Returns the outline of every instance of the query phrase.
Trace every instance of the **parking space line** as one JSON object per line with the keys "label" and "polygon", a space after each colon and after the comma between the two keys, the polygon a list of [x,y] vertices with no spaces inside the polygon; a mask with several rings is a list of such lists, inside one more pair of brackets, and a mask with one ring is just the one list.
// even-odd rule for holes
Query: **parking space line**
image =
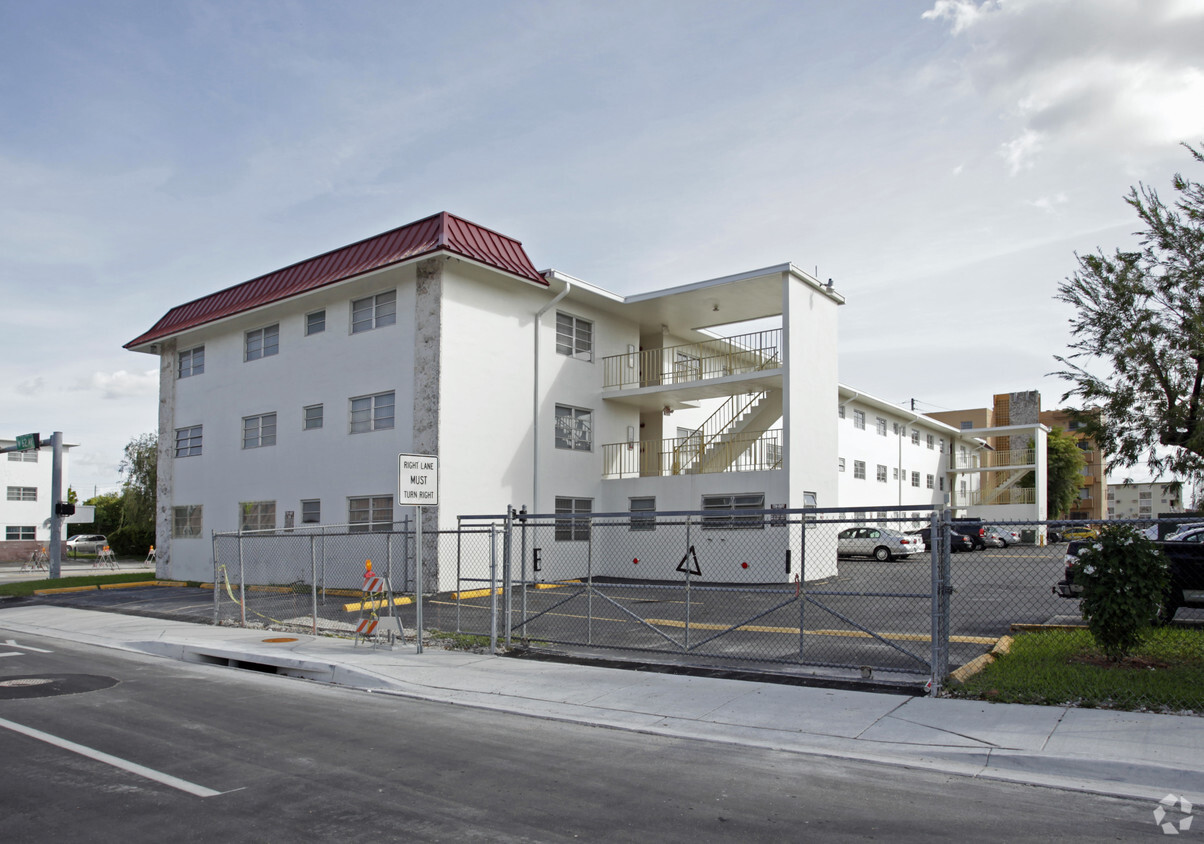
{"label": "parking space line", "polygon": [[162,772],[147,767],[58,737],[5,719],[0,718],[0,726],[35,739],[146,778],[202,798],[217,796],[224,793],[198,785]]}
{"label": "parking space line", "polygon": [[[870,633],[857,630],[803,629],[803,635],[819,635],[858,638],[873,638]],[[798,627],[778,627],[755,625],[741,625],[733,629],[737,631],[799,635],[800,631]],[[877,633],[883,639],[898,641],[930,641],[931,636],[924,634]],[[995,645],[998,637],[950,636],[949,641],[954,643],[971,644],[988,644]],[[689,626],[693,629],[721,631],[731,629],[731,625],[702,623],[692,622]],[[646,619],[647,623],[662,626],[684,628],[686,623],[678,620]]]}

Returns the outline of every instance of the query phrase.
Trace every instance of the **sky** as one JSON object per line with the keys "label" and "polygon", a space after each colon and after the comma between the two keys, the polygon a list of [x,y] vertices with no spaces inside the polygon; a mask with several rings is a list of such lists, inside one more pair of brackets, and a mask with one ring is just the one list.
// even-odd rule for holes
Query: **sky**
{"label": "sky", "polygon": [[839,380],[869,394],[929,411],[988,406],[994,393],[1038,389],[1046,408],[1058,406],[1066,385],[1050,375],[1069,342],[1070,308],[1053,297],[1081,254],[1133,246],[1137,219],[1123,197],[1140,182],[1170,198],[1173,173],[1204,179],[1180,143],[1204,143],[1204,0],[789,0],[646,0],[249,2],[0,0],[0,437],[60,430],[72,444],[69,481],[82,497],[118,489],[123,446],[157,427],[157,359],[121,348],[175,305],[443,210],[520,239],[533,262],[628,295],[788,262],[833,283],[848,301],[840,311]]}

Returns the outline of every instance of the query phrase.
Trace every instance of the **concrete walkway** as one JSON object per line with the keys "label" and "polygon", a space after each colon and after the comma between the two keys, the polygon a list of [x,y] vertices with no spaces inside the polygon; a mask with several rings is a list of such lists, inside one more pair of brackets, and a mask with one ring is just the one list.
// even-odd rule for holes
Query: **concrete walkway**
{"label": "concrete walkway", "polygon": [[962,775],[1156,801],[1171,793],[1204,804],[1204,718],[1085,709],[998,704],[653,673],[448,651],[430,644],[418,655],[413,643],[377,648],[340,639],[229,628],[40,605],[5,606],[0,601],[0,639],[36,635],[202,663],[225,664],[244,662],[275,666],[277,673],[387,694],[619,729],[923,769]]}

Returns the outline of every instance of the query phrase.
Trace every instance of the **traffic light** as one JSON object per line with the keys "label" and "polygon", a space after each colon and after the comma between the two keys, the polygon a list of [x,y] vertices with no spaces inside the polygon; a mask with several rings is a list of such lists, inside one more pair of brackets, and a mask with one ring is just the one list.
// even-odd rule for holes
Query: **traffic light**
{"label": "traffic light", "polygon": [[74,503],[64,502],[57,502],[55,506],[55,514],[61,516],[70,516],[75,514],[76,510],[76,506]]}

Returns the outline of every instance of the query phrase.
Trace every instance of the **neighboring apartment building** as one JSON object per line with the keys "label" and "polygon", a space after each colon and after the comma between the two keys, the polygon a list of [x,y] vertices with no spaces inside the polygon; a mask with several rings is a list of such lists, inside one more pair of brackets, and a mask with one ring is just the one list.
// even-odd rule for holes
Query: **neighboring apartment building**
{"label": "neighboring apartment building", "polygon": [[1040,413],[1040,420],[1049,427],[1062,429],[1074,436],[1083,455],[1084,462],[1078,500],[1066,517],[1073,519],[1103,520],[1107,512],[1106,493],[1108,489],[1105,455],[1100,447],[1089,437],[1082,432],[1080,424],[1068,410],[1051,410]]}
{"label": "neighboring apartment building", "polygon": [[[509,504],[548,514],[704,510],[720,513],[776,507],[834,506],[838,503],[837,316],[843,297],[790,263],[624,298],[554,270],[538,273],[518,241],[444,212],[177,306],[126,348],[159,356],[160,390],[157,552],[160,575],[202,580],[213,576],[211,532],[345,524],[364,532],[389,527],[411,511],[396,503],[398,453],[438,454],[440,461],[439,506],[423,508],[424,529],[452,529],[461,514],[500,513]],[[554,580],[558,559],[581,558],[589,538],[568,526],[543,553],[543,570]],[[745,571],[726,572],[724,579],[758,582],[783,578],[781,547]],[[830,542],[806,545],[808,578],[835,572]],[[938,464],[912,461],[905,468],[923,474],[920,499],[936,501],[941,489],[927,489],[927,475],[940,476]],[[724,337],[723,327],[768,318],[781,327]],[[455,573],[428,560],[445,588]],[[779,531],[766,531],[765,542],[788,542]],[[633,520],[631,542],[643,541]]]}
{"label": "neighboring apartment building", "polygon": [[[841,503],[865,507],[908,506],[927,508],[950,505],[959,516],[969,514],[978,502],[979,473],[951,474],[959,456],[963,466],[987,446],[983,441],[957,428],[841,385],[838,415],[840,422],[838,462],[838,499]],[[927,523],[928,513],[918,511],[906,519],[884,512],[876,514],[875,520],[908,529]]]}
{"label": "neighboring apartment building", "polygon": [[[51,537],[49,523],[53,502],[51,495],[52,483],[52,458],[48,447],[38,451],[8,452],[0,455],[0,483],[6,495],[0,501],[0,522],[3,526],[3,540],[0,544],[0,562],[27,561],[33,552],[48,545]],[[67,489],[69,445],[63,444],[63,490]],[[0,439],[0,447],[10,447],[16,444],[16,439]]]}
{"label": "neighboring apartment building", "polygon": [[1180,483],[1145,482],[1141,483],[1109,484],[1107,488],[1107,518],[1126,519],[1156,519],[1161,514],[1185,512],[1182,497],[1182,488]]}

